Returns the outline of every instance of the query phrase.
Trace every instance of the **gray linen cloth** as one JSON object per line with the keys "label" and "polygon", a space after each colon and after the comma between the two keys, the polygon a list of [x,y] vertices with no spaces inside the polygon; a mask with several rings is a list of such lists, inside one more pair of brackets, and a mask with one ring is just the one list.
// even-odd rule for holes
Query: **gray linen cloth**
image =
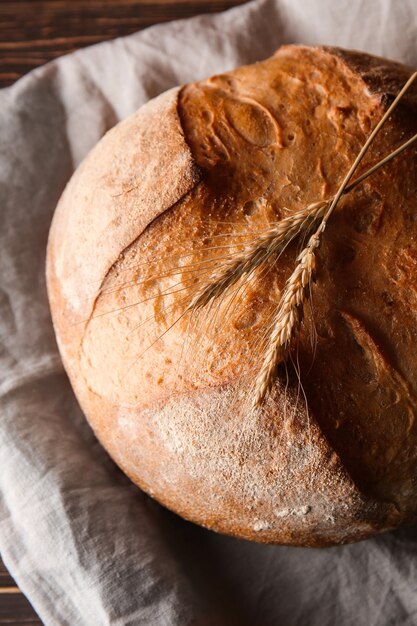
{"label": "gray linen cloth", "polygon": [[56,347],[45,290],[44,266],[48,227],[58,199],[73,170],[106,130],[151,98],[172,86],[268,57],[281,43],[332,44],[374,52],[417,66],[417,4],[415,0],[259,0],[221,14],[156,26],[137,34],[83,50],[41,67],[0,93],[0,264],[0,550],[6,564],[46,625],[95,626],[219,624],[256,626],[335,625],[376,626],[417,624],[417,531],[413,528],[402,529],[355,545],[319,550],[257,545],[211,533],[179,519],[147,498],[120,473],[95,440],[82,415],[63,370]]}

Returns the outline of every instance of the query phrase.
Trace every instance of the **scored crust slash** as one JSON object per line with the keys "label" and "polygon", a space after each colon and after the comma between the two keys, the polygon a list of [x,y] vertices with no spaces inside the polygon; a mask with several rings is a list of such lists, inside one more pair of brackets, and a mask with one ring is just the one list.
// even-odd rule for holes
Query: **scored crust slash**
{"label": "scored crust slash", "polygon": [[47,254],[48,291],[59,349],[76,395],[99,440],[129,477],[157,500],[184,517],[217,531],[263,542],[318,546],[350,542],[417,519],[417,372],[415,350],[417,327],[417,162],[415,145],[417,129],[417,93],[411,68],[366,54],[325,47],[283,46],[270,59],[164,93],[107,133],[75,172],[62,195],[52,223]]}

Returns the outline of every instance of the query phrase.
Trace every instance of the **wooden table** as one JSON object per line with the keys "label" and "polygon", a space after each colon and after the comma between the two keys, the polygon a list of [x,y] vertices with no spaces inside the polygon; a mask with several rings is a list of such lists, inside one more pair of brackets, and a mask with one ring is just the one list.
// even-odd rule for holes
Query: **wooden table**
{"label": "wooden table", "polygon": [[0,0],[0,87],[8,85],[30,70],[56,57],[82,47],[119,36],[130,34],[153,24],[203,13],[220,11],[242,3],[247,0],[182,0],[178,2],[173,0],[66,0]]}
{"label": "wooden table", "polygon": [[28,601],[20,591],[16,584],[7,571],[0,559],[0,625],[17,626],[41,625],[42,623],[39,619]]}
{"label": "wooden table", "polygon": [[[8,86],[27,72],[44,63],[61,55],[85,46],[116,37],[130,34],[153,24],[203,13],[220,11],[245,2],[247,0],[182,0],[178,3],[174,0],[158,0],[154,2],[143,0],[0,0],[0,87]],[[0,560],[0,624],[25,626],[42,623],[20,591]]]}

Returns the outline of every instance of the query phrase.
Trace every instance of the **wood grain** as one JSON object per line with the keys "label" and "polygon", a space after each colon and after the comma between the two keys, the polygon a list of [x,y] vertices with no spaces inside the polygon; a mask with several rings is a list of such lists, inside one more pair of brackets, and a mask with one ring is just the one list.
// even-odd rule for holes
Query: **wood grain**
{"label": "wood grain", "polygon": [[0,626],[4,625],[13,626],[41,625],[42,623],[26,598],[21,592],[0,559]]}
{"label": "wood grain", "polygon": [[0,592],[1,592],[6,588],[15,586],[15,583],[13,579],[8,572],[3,563],[1,559],[0,560]]}
{"label": "wood grain", "polygon": [[220,11],[242,3],[247,0],[182,0],[178,2],[171,0],[159,0],[152,2],[145,0],[34,0],[30,1],[18,0],[11,1],[0,0],[0,87],[7,86],[30,70],[61,55],[85,46],[116,37],[130,34],[153,24],[204,13]]}

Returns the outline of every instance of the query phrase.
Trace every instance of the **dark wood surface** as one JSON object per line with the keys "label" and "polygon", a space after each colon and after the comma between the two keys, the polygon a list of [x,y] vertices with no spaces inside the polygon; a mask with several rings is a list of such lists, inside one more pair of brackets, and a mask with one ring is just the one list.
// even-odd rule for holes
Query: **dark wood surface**
{"label": "dark wood surface", "polygon": [[220,11],[245,2],[245,0],[181,0],[177,2],[172,0],[77,0],[0,0],[0,87],[7,86],[30,70],[48,61],[73,50],[105,40],[129,34],[156,23],[203,13]]}
{"label": "dark wood surface", "polygon": [[[246,0],[160,0],[154,1],[143,0],[0,0],[0,87],[8,86],[27,72],[46,62],[71,51],[105,40],[129,34],[153,24],[204,13],[220,11],[245,2]],[[37,625],[42,624],[31,606],[9,575],[0,558],[0,625],[19,626]]]}
{"label": "dark wood surface", "polygon": [[3,563],[0,558],[0,625],[17,626],[41,625],[42,623],[25,597],[20,591],[13,579],[7,571]]}

